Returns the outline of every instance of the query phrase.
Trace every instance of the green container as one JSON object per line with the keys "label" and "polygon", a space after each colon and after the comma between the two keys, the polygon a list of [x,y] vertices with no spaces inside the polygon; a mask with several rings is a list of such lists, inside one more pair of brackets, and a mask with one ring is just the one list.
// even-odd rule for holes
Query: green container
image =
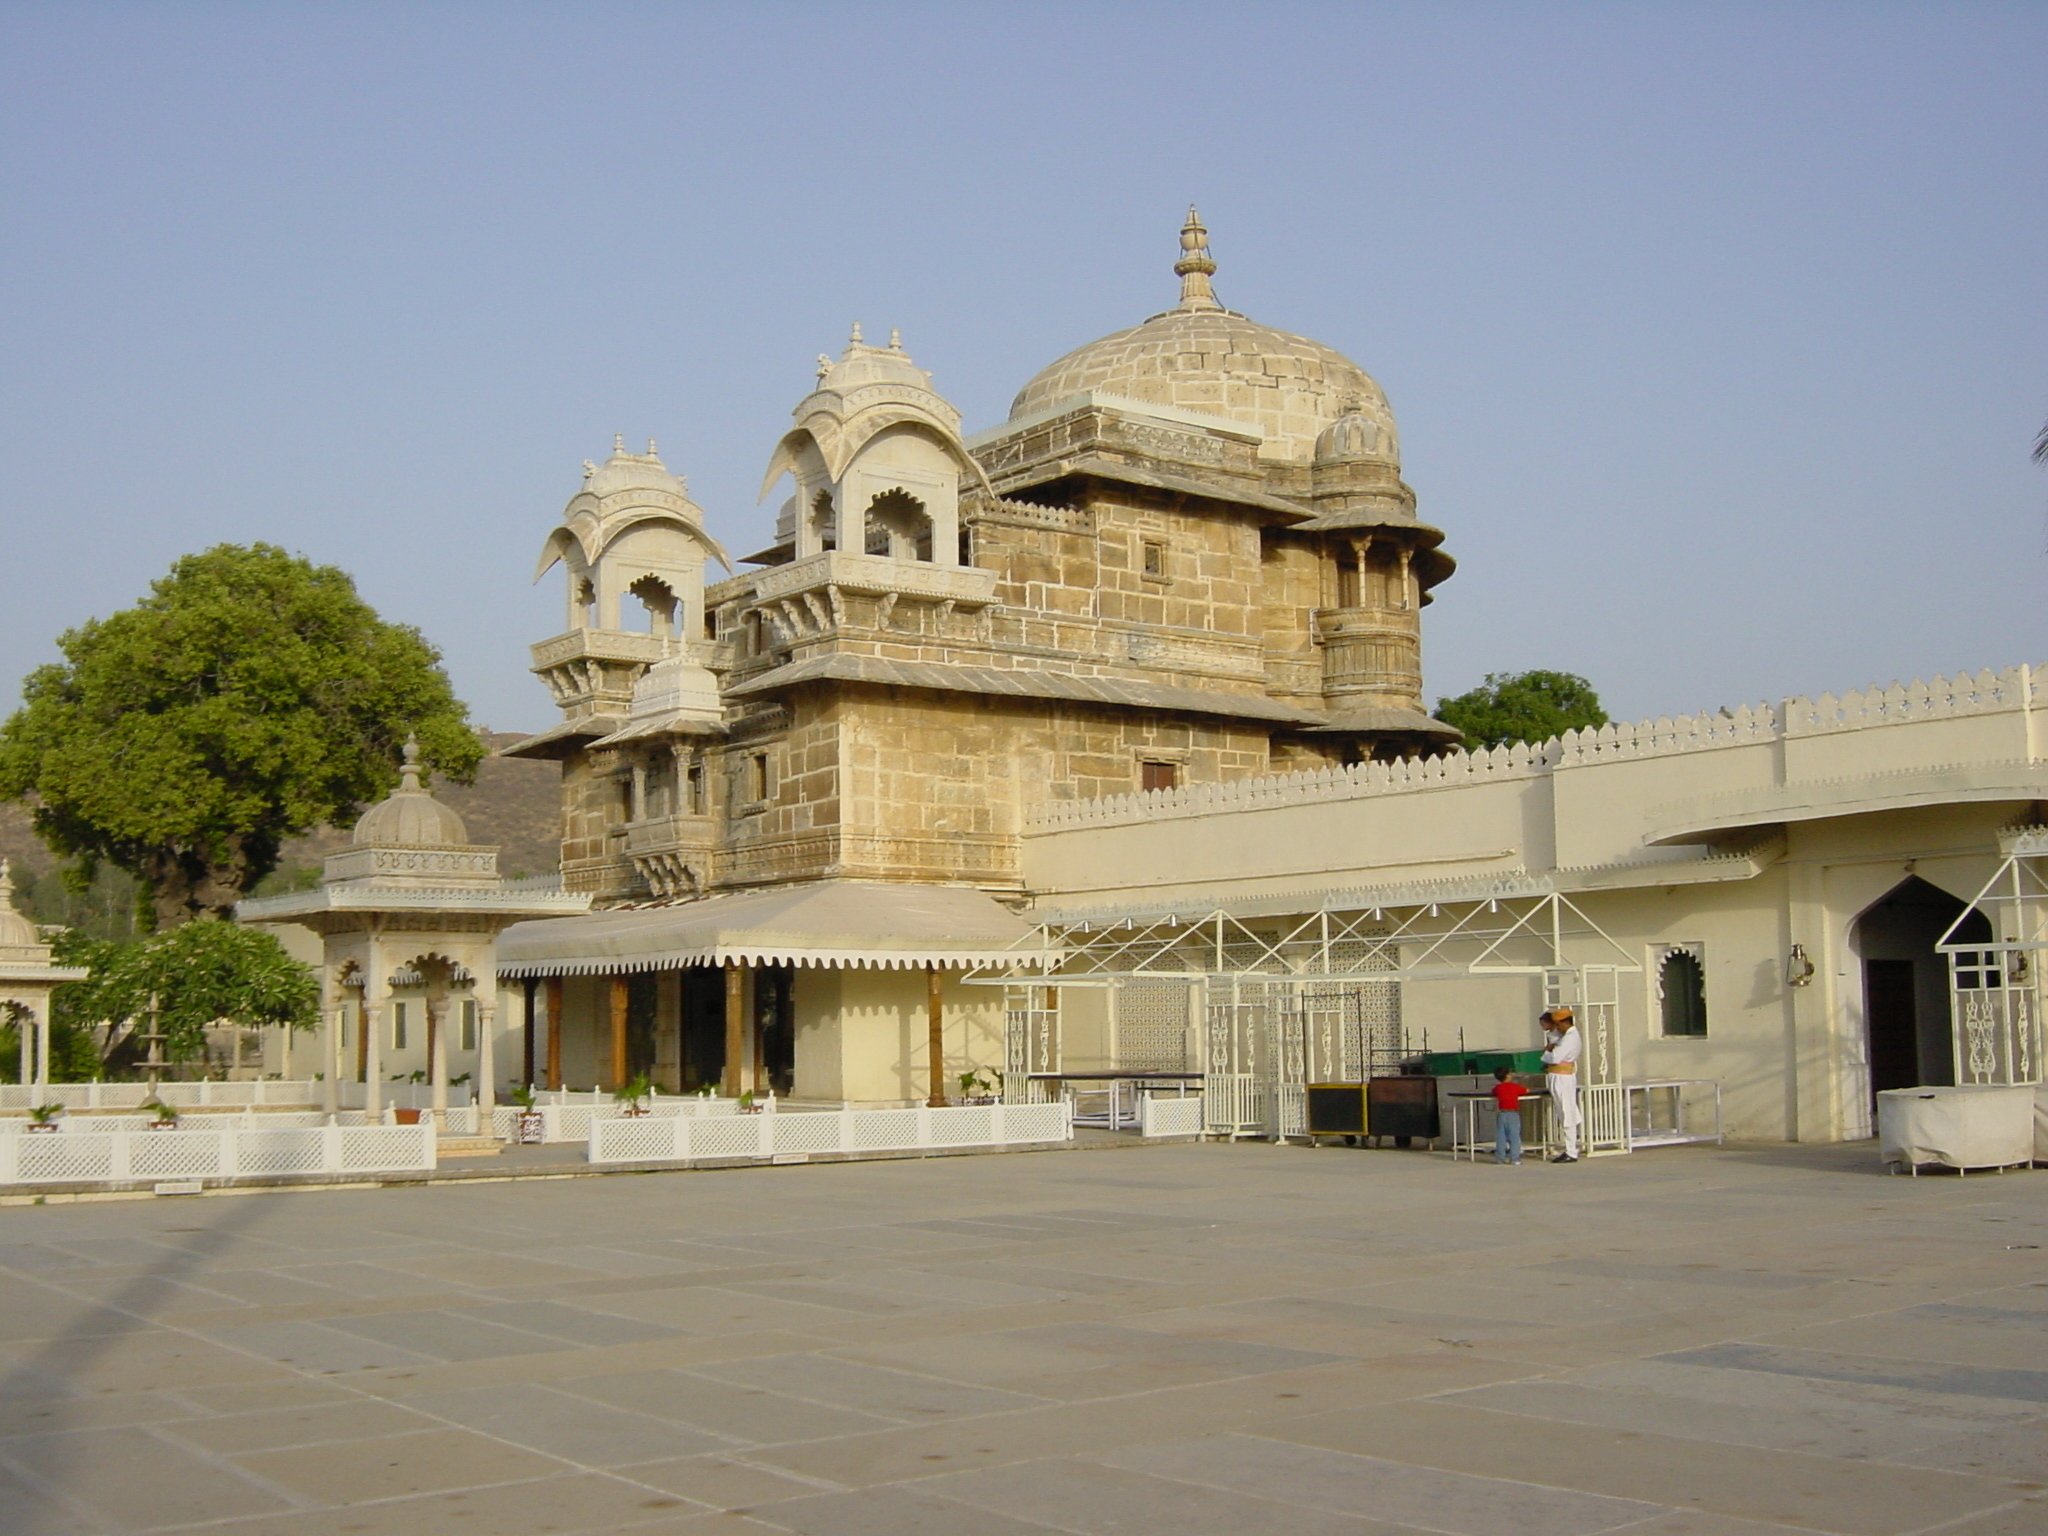
{"label": "green container", "polygon": [[1424,1074],[1434,1077],[1469,1076],[1489,1076],[1503,1066],[1512,1074],[1533,1073],[1542,1071],[1541,1050],[1482,1049],[1462,1052],[1430,1052],[1424,1056]]}

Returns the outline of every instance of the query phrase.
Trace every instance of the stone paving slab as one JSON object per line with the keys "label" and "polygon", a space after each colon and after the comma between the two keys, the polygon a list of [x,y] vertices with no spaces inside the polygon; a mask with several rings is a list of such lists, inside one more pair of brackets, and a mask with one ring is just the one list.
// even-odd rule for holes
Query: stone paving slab
{"label": "stone paving slab", "polygon": [[393,1188],[11,1207],[0,1211],[0,1529],[7,1536],[135,1536],[177,1530],[236,1536],[602,1536],[1420,1536],[2044,1536],[2048,1531],[2048,1171],[1993,1180],[1885,1179],[1870,1148],[1694,1148],[1511,1172],[1419,1153],[1127,1144],[1120,1157],[987,1156],[566,1180],[463,1179]]}

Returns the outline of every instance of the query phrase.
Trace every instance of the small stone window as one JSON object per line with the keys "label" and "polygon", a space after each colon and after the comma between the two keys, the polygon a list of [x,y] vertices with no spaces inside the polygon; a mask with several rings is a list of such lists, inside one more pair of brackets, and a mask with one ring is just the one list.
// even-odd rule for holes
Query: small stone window
{"label": "small stone window", "polygon": [[391,1031],[392,1047],[396,1052],[407,1049],[408,1029],[408,1004],[403,1001],[392,1002],[392,1026]]}
{"label": "small stone window", "polygon": [[1666,947],[1657,968],[1657,985],[1662,1035],[1675,1038],[1701,1038],[1707,1035],[1703,956],[1700,945]]}
{"label": "small stone window", "polygon": [[1143,540],[1141,544],[1141,572],[1144,577],[1155,579],[1166,579],[1166,547],[1164,543],[1156,540]]}
{"label": "small stone window", "polygon": [[704,792],[705,780],[702,762],[693,762],[687,770],[686,781],[685,813],[693,815],[703,814],[705,809],[705,797]]}
{"label": "small stone window", "polygon": [[463,1051],[476,1051],[478,1044],[478,1005],[474,999],[462,999],[460,1007],[459,1049]]}
{"label": "small stone window", "polygon": [[772,797],[774,790],[774,776],[770,754],[762,752],[752,755],[749,764],[749,800],[756,802],[766,802]]}
{"label": "small stone window", "polygon": [[1180,784],[1180,765],[1173,762],[1145,760],[1139,763],[1141,791],[1148,792],[1176,789]]}

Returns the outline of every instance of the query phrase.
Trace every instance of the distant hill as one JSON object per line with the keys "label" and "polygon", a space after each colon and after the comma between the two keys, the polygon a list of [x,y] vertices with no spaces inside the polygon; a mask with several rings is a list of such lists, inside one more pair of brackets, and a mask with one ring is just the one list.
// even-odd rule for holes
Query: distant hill
{"label": "distant hill", "polygon": [[[482,763],[474,787],[434,784],[434,793],[463,817],[473,843],[500,845],[500,871],[511,878],[548,873],[558,868],[561,830],[560,766],[552,762],[492,757]],[[0,805],[0,854],[13,861],[19,881],[27,884],[52,869],[57,861],[32,831],[28,809],[18,804]],[[286,845],[274,884],[296,885],[316,880],[320,860],[347,842],[348,829],[323,828]],[[525,738],[523,733],[483,732],[483,737],[494,753]]]}

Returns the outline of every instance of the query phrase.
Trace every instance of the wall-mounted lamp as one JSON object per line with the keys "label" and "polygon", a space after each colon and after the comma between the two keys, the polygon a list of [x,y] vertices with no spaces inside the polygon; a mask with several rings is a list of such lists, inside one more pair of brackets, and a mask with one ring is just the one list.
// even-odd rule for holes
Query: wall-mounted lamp
{"label": "wall-mounted lamp", "polygon": [[1788,987],[1802,987],[1810,984],[1815,974],[1815,966],[1807,955],[1802,944],[1795,943],[1791,946],[1787,959],[1785,980]]}
{"label": "wall-mounted lamp", "polygon": [[2027,951],[2016,949],[2009,952],[2008,973],[2009,982],[2014,985],[2026,985],[2030,979],[2030,965]]}

